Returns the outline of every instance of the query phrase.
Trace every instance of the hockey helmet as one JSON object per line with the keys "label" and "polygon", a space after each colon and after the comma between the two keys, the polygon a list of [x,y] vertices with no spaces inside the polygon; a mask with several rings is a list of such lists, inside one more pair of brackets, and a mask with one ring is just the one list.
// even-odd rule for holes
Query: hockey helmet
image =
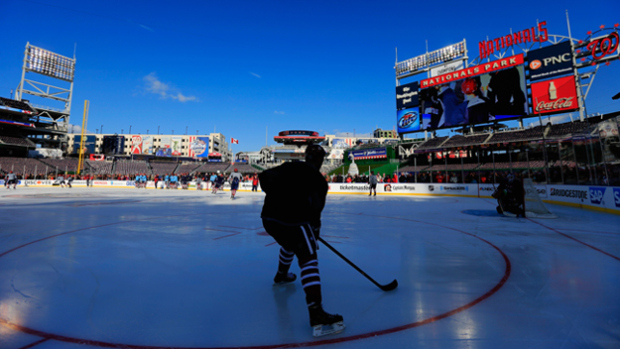
{"label": "hockey helmet", "polygon": [[238,172],[238,169],[236,168],[235,167],[234,172]]}
{"label": "hockey helmet", "polygon": [[464,81],[461,86],[461,89],[464,94],[474,94],[475,92],[478,88],[478,84],[476,80],[472,78],[469,78]]}
{"label": "hockey helmet", "polygon": [[323,147],[317,144],[312,144],[307,147],[305,151],[305,157],[307,162],[322,162],[326,154],[326,153]]}

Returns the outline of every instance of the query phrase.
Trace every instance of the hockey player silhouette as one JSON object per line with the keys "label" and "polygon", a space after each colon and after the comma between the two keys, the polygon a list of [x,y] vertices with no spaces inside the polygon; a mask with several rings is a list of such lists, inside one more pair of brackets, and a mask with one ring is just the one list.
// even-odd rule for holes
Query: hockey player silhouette
{"label": "hockey player silhouette", "polygon": [[317,246],[321,225],[321,213],[324,207],[328,188],[327,183],[319,171],[326,153],[320,145],[309,145],[305,152],[305,162],[289,162],[263,172],[259,176],[261,186],[266,195],[261,216],[266,232],[273,237],[280,246],[278,270],[274,279],[275,284],[289,283],[296,280],[296,275],[288,271],[295,255],[301,270],[301,282],[304,290],[314,337],[341,332],[344,328],[342,315],[325,313],[322,306],[321,282],[318,265]]}

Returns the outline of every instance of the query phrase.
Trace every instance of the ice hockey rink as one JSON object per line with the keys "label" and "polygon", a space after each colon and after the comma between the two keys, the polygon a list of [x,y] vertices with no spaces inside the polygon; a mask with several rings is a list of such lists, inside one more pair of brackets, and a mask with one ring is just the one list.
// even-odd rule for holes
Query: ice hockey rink
{"label": "ice hockey rink", "polygon": [[[313,338],[300,281],[286,286],[273,287],[279,248],[263,230],[260,217],[264,193],[240,192],[234,201],[224,192],[99,188],[21,188],[13,190],[0,189],[0,349],[102,348],[294,348],[620,348],[620,216],[563,206],[547,205],[557,219],[526,219],[499,216],[491,199],[461,197],[330,195],[323,215],[322,237],[382,285],[398,279],[399,288],[385,293],[323,245],[319,254],[325,311],[342,314],[347,328],[340,334]],[[299,275],[296,262],[290,270]]]}

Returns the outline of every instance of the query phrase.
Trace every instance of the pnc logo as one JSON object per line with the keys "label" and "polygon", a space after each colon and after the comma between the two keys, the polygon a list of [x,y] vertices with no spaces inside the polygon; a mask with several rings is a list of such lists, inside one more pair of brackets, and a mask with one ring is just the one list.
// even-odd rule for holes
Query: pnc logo
{"label": "pnc logo", "polygon": [[530,62],[530,66],[529,64],[530,69],[535,70],[539,69],[542,65],[542,64],[540,60],[532,60],[534,61]]}

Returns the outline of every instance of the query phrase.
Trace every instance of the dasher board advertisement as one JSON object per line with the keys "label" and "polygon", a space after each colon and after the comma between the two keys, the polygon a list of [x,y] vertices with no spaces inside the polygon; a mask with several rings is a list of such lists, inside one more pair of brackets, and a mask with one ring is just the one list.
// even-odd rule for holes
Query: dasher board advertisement
{"label": "dasher board advertisement", "polygon": [[570,42],[566,41],[561,43],[535,50],[529,51],[527,55],[529,74],[530,81],[536,81],[562,75],[566,75],[572,73],[574,69],[573,64],[573,56]]}
{"label": "dasher board advertisement", "polygon": [[577,97],[575,80],[574,75],[550,80],[531,84],[532,100],[532,113],[536,115],[543,115],[563,113],[579,109]]}

